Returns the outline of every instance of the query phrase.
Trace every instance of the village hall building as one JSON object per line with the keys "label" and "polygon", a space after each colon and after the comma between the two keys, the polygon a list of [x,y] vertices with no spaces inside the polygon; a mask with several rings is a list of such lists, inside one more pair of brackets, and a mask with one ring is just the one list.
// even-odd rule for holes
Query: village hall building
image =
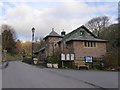
{"label": "village hall building", "polygon": [[57,32],[55,32],[53,28],[49,35],[48,34],[45,38],[44,36],[45,46],[42,48],[37,52],[38,56],[38,61],[39,65],[40,63],[45,64],[49,63],[50,57],[51,57],[57,54],[57,63],[58,63],[60,68],[80,68],[80,66],[87,66],[93,65],[93,62],[99,61],[106,53],[106,46],[107,40],[100,39],[95,36],[92,32],[83,25],[82,26],[78,28],[67,34],[64,32],[66,31],[62,31],[60,36]]}

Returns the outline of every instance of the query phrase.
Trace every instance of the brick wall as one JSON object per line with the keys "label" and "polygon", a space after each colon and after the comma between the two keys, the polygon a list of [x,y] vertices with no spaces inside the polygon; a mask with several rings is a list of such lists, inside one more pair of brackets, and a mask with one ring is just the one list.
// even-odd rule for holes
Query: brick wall
{"label": "brick wall", "polygon": [[73,45],[75,56],[75,58],[76,60],[80,58],[81,57],[89,56],[98,57],[102,57],[100,56],[105,55],[106,51],[106,43],[100,42],[96,42],[96,47],[86,47],[84,46],[84,42],[80,41],[73,41]]}

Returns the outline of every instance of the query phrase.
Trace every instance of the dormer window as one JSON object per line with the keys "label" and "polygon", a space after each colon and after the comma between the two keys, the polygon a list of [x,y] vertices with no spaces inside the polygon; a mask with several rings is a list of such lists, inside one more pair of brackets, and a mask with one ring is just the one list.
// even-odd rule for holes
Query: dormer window
{"label": "dormer window", "polygon": [[84,35],[84,31],[81,30],[80,32],[80,36],[83,36]]}

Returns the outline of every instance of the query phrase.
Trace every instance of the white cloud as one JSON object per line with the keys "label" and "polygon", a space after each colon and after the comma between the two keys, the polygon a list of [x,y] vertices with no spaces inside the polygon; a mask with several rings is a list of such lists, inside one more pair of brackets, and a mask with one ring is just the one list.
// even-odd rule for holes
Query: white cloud
{"label": "white cloud", "polygon": [[[108,4],[99,6],[96,5],[96,7],[94,6],[90,6],[87,4],[85,3],[87,2],[79,2],[75,0],[69,0],[72,2],[68,2],[68,0],[65,0],[62,2],[64,6],[64,9],[68,9],[66,10],[72,13],[76,13],[87,14],[91,14],[99,12],[103,13],[104,12],[109,11],[113,8],[110,3],[110,1]],[[90,1],[90,3],[91,3],[91,2]],[[101,1],[101,3],[102,3],[102,2]]]}
{"label": "white cloud", "polygon": [[[7,8],[6,14],[3,18],[5,23],[6,23],[12,26],[16,31],[19,37],[26,38],[27,40],[31,40],[31,28],[34,26],[36,30],[35,35],[38,37],[43,37],[48,34],[51,30],[51,28],[55,28],[55,30],[59,33],[63,30],[61,29],[65,29],[66,33],[67,32],[73,31],[72,30],[77,28],[81,25],[85,23],[89,20],[95,16],[97,16],[93,13],[100,12],[105,12],[110,10],[110,6],[109,5],[101,6],[95,8],[95,7],[88,6],[85,2],[74,2],[74,0],[71,0],[71,1],[69,4],[68,1],[64,1],[60,3],[61,5],[60,7],[54,8],[48,8],[47,6],[44,8],[40,9],[35,9],[33,5],[33,7],[28,5],[27,3],[14,3],[14,5],[16,6]],[[89,15],[90,14],[92,15]]]}
{"label": "white cloud", "polygon": [[1,1],[0,3],[0,8],[2,8],[3,7],[3,3]]}

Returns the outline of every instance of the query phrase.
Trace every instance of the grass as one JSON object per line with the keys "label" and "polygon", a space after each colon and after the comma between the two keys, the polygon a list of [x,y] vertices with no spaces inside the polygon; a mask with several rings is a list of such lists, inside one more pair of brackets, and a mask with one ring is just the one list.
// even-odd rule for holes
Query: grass
{"label": "grass", "polygon": [[13,55],[7,53],[5,58],[2,59],[9,61],[8,60],[10,61],[13,60],[21,60],[22,58],[23,57],[19,54]]}

